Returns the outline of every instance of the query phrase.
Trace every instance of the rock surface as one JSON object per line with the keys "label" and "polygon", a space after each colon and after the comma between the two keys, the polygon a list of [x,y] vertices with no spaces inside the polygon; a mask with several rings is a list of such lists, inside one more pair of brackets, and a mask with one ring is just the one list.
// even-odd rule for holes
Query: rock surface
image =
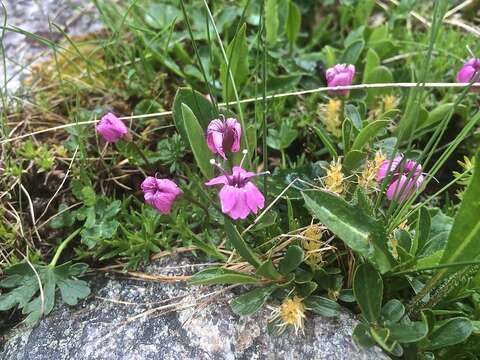
{"label": "rock surface", "polygon": [[[91,279],[94,288],[91,297],[75,308],[60,306],[31,330],[21,326],[7,335],[3,349],[0,345],[0,360],[10,360],[113,359],[117,360],[154,359],[178,360],[191,359],[351,359],[389,359],[378,349],[361,350],[351,339],[351,333],[356,321],[347,311],[337,319],[308,315],[305,325],[305,335],[297,335],[290,329],[280,336],[267,334],[266,328],[269,311],[265,309],[250,317],[239,317],[232,313],[227,302],[236,295],[224,287],[200,286],[191,286],[181,282],[158,282],[129,279],[120,275],[109,274]],[[186,257],[163,258],[144,270],[147,274],[180,275],[196,271]]]}
{"label": "rock surface", "polygon": [[[9,0],[5,2],[7,27],[16,27],[55,42],[63,40],[64,36],[53,24],[57,25],[70,36],[83,35],[100,30],[102,27],[97,10],[92,1],[76,0]],[[52,51],[32,38],[10,30],[6,30],[3,42],[5,48],[6,64],[6,73],[0,76],[3,86],[3,75],[7,77],[7,90],[12,93],[21,89],[21,80],[29,71],[29,66],[42,59]],[[0,6],[0,19],[3,25],[5,15],[4,11]],[[3,66],[0,66],[0,72],[3,72]]]}

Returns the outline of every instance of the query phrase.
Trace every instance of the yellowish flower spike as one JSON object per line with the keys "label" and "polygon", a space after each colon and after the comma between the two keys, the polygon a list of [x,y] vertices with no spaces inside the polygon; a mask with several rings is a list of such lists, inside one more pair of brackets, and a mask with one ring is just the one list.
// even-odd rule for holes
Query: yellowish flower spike
{"label": "yellowish flower spike", "polygon": [[321,239],[323,235],[325,228],[317,224],[312,224],[302,233],[303,237],[301,242],[302,246],[306,253],[305,262],[313,268],[317,268],[323,261],[321,249]]}
{"label": "yellowish flower spike", "polygon": [[342,100],[330,99],[327,105],[321,104],[318,111],[320,115],[322,121],[327,131],[336,137],[341,137],[342,118],[341,120]]}
{"label": "yellowish flower spike", "polygon": [[277,307],[272,311],[271,320],[272,321],[277,323],[278,331],[280,335],[285,331],[288,326],[293,326],[295,330],[295,334],[298,334],[299,329],[303,334],[304,328],[305,310],[305,306],[302,299],[296,296],[292,298],[285,298],[281,305]]}
{"label": "yellowish flower spike", "polygon": [[383,104],[383,111],[386,112],[387,112],[396,108],[398,104],[398,99],[393,95],[387,95],[382,98]]}
{"label": "yellowish flower spike", "polygon": [[342,172],[342,166],[339,158],[336,162],[332,162],[326,170],[327,174],[323,179],[324,187],[326,190],[337,194],[341,194],[345,188],[344,180],[344,176]]}
{"label": "yellowish flower spike", "polygon": [[362,173],[358,177],[358,184],[363,188],[367,190],[374,190],[377,184],[376,179],[378,172],[379,168],[386,158],[380,151],[377,151],[373,160],[366,160]]}

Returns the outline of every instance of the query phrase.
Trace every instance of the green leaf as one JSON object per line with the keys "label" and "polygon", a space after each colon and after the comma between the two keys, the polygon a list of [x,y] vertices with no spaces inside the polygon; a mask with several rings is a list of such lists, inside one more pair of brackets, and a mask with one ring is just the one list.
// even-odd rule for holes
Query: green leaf
{"label": "green leaf", "polygon": [[205,140],[204,132],[195,115],[187,105],[182,104],[182,109],[183,121],[190,146],[197,164],[203,175],[208,179],[212,178],[214,174],[212,166],[210,162],[212,155]]}
{"label": "green leaf", "polygon": [[[393,83],[393,76],[391,72],[387,67],[383,66],[379,66],[373,69],[372,69],[370,73],[366,76],[365,83]],[[372,104],[375,102],[378,96],[386,94],[391,91],[388,89],[368,89],[367,103]]]}
{"label": "green leaf", "polygon": [[426,319],[424,315],[422,315],[423,321],[404,323],[393,324],[388,327],[390,331],[392,338],[400,343],[412,343],[417,342],[426,337],[428,333],[428,324]]}
{"label": "green leaf", "polygon": [[305,301],[305,306],[310,310],[322,316],[331,317],[335,317],[340,315],[341,308],[339,304],[332,300],[321,296],[309,296]]}
{"label": "green leaf", "polygon": [[358,108],[351,104],[346,104],[344,110],[344,114],[346,118],[350,119],[351,123],[354,125],[357,130],[361,130],[363,125],[362,126],[362,121]]}
{"label": "green leaf", "polygon": [[245,241],[231,221],[225,218],[225,230],[228,238],[230,242],[235,249],[241,257],[252,265],[257,269],[261,263],[258,257],[250,247]]}
{"label": "green leaf", "polygon": [[271,259],[268,259],[259,266],[256,272],[257,275],[276,280],[281,278],[282,276],[275,267]]}
{"label": "green leaf", "polygon": [[430,233],[431,222],[430,215],[428,211],[425,207],[421,207],[419,213],[416,225],[415,236],[413,239],[412,244],[410,250],[411,255],[415,255],[418,249],[422,249],[426,243],[429,237]]}
{"label": "green leaf", "polygon": [[374,139],[376,135],[391,122],[388,120],[377,120],[371,122],[366,126],[362,129],[356,137],[352,145],[351,150],[361,150]]}
{"label": "green leaf", "polygon": [[363,83],[366,83],[367,78],[372,71],[379,66],[380,66],[381,62],[379,57],[373,48],[369,48],[367,52],[366,58],[366,62],[364,70],[363,79]]}
{"label": "green leaf", "polygon": [[376,264],[380,271],[383,273],[389,270],[393,263],[393,259],[388,250],[385,239],[386,239],[385,231],[381,223],[365,214],[358,206],[354,206],[349,204],[344,200],[337,196],[324,191],[315,191],[311,197],[304,192],[302,194],[304,198],[306,207],[314,217],[320,220],[328,229],[345,242],[348,246],[361,255],[369,259],[372,263]]}
{"label": "green leaf", "polygon": [[274,285],[268,287],[255,289],[240,296],[232,301],[231,304],[232,311],[236,314],[242,316],[246,316],[251,315],[258,311],[265,303],[276,288]]}
{"label": "green leaf", "polygon": [[298,7],[294,1],[290,0],[288,6],[288,12],[286,24],[286,31],[287,37],[291,47],[295,44],[297,38],[300,31],[301,25],[301,15],[300,11]]}
{"label": "green leaf", "polygon": [[454,103],[445,103],[437,106],[431,111],[428,113],[428,117],[423,120],[424,121],[419,121],[417,128],[419,129],[421,128],[425,128],[436,124],[442,120],[447,116],[454,106]]}
{"label": "green leaf", "polygon": [[203,270],[196,273],[188,280],[189,283],[194,285],[209,284],[254,284],[259,282],[259,279],[254,276],[246,274],[223,268],[210,268]]}
{"label": "green leaf", "polygon": [[358,150],[353,150],[349,151],[345,158],[344,163],[344,167],[347,172],[351,172],[359,168],[366,157],[367,155],[366,153]]}
{"label": "green leaf", "polygon": [[296,287],[297,295],[302,298],[305,298],[309,296],[316,290],[318,286],[316,282],[311,281],[303,283],[299,284],[296,285]]}
{"label": "green leaf", "polygon": [[148,25],[155,29],[164,29],[170,25],[172,21],[176,18],[180,18],[182,14],[180,10],[176,7],[172,5],[163,3],[151,3],[146,10],[144,15],[145,21]]}
{"label": "green leaf", "polygon": [[[472,177],[470,183],[465,192],[459,209],[454,221],[453,226],[448,239],[444,254],[439,264],[445,264],[463,261],[472,261],[478,258],[480,251],[480,223],[479,219],[480,209],[480,161],[476,161]],[[446,276],[453,269],[444,269],[442,272],[442,277]],[[476,159],[480,159],[480,152],[477,152]]]}
{"label": "green leaf", "polygon": [[361,323],[359,323],[354,329],[352,336],[352,337],[356,343],[364,347],[369,348],[375,345],[375,340],[371,337],[370,332],[369,326],[365,324]]}
{"label": "green leaf", "polygon": [[375,340],[383,349],[392,354],[399,357],[403,354],[403,348],[399,345],[397,341],[390,341],[390,333],[389,329],[382,328],[378,328],[370,327],[370,333]]}
{"label": "green leaf", "polygon": [[372,266],[368,263],[363,263],[358,266],[355,272],[353,280],[353,291],[358,304],[365,318],[370,322],[375,322],[380,316],[383,294],[383,282],[380,273]]}
{"label": "green leaf", "polygon": [[265,7],[265,19],[266,35],[266,39],[269,44],[273,45],[277,42],[278,30],[279,27],[278,0],[266,0]]}
{"label": "green leaf", "polygon": [[335,159],[338,157],[338,154],[335,148],[335,147],[328,137],[328,135],[320,128],[316,126],[312,125],[312,127],[317,135],[332,157]]}
{"label": "green leaf", "polygon": [[[198,92],[190,88],[179,88],[174,98],[172,114],[175,125],[180,134],[185,142],[188,142],[188,138],[184,123],[182,111],[182,105],[185,104],[191,109],[201,125],[203,132],[205,132],[211,120],[218,118],[219,115],[211,102],[205,98],[205,96]],[[225,114],[228,116],[231,114]]]}
{"label": "green leaf", "polygon": [[295,270],[303,261],[304,257],[304,253],[301,247],[294,245],[290,245],[287,250],[285,255],[282,259],[279,264],[279,271],[283,274],[287,274]]}
{"label": "green leaf", "polygon": [[96,202],[96,194],[92,187],[87,186],[87,187],[82,188],[81,192],[83,203],[84,201],[85,206],[94,206]]}
{"label": "green leaf", "polygon": [[357,40],[348,46],[344,51],[341,60],[342,58],[341,63],[350,64],[355,64],[360,56],[362,51],[363,51],[365,45],[365,41],[363,40]]}
{"label": "green leaf", "polygon": [[395,323],[399,321],[403,316],[405,312],[405,308],[404,306],[399,300],[395,299],[392,299],[385,303],[381,310],[381,316],[383,321],[386,322]]}
{"label": "green leaf", "polygon": [[233,78],[233,80],[238,91],[249,77],[248,46],[246,36],[246,24],[243,24],[242,26],[227,48],[226,53],[229,64],[229,66],[224,62],[221,63],[220,70],[220,79],[222,86],[222,93],[225,101],[235,100],[235,94],[233,88],[232,80],[230,76],[230,71]]}
{"label": "green leaf", "polygon": [[[0,311],[8,310],[17,307],[22,310],[22,314],[27,315],[25,322],[29,324],[34,324],[40,319],[42,315],[48,315],[54,307],[55,301],[55,291],[58,286],[62,295],[62,300],[68,304],[76,304],[78,300],[86,297],[90,294],[90,290],[85,282],[75,278],[75,276],[83,274],[88,266],[85,264],[73,264],[67,263],[57,267],[53,267],[48,265],[33,265],[36,271],[36,275],[28,263],[20,263],[9,268],[5,272],[7,276],[0,284],[0,287],[12,289],[10,291],[0,295]],[[43,305],[39,287],[39,281],[42,285],[43,293]],[[65,286],[68,286],[69,293],[64,297]]]}
{"label": "green leaf", "polygon": [[473,328],[471,321],[468,318],[458,317],[456,318],[452,318],[443,323],[443,324],[434,330],[429,336],[430,341],[427,345],[426,348],[430,350],[434,350],[461,343],[467,339],[471,335]]}

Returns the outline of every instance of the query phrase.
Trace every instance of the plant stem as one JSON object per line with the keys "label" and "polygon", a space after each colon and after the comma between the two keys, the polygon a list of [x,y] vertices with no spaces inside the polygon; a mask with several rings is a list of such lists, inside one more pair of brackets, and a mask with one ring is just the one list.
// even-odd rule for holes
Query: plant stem
{"label": "plant stem", "polygon": [[49,267],[55,267],[63,251],[71,240],[73,240],[75,237],[81,230],[81,228],[79,228],[76,230],[67,237],[59,246],[56,251],[54,256],[49,265]]}
{"label": "plant stem", "polygon": [[151,165],[144,153],[138,146],[134,141],[131,141],[131,143],[138,154],[140,155],[144,162],[147,167],[150,168],[151,166]]}

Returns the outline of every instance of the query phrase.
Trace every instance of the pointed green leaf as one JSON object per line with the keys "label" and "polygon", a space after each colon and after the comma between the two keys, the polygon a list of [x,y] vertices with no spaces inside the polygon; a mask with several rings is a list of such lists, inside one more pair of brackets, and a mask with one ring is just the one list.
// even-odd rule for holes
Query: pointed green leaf
{"label": "pointed green leaf", "polygon": [[271,286],[263,288],[258,288],[244,294],[235,299],[231,303],[231,307],[234,313],[241,316],[246,316],[251,315],[258,311],[265,303],[276,288],[275,286]]}
{"label": "pointed green leaf", "polygon": [[383,294],[383,281],[379,272],[372,266],[368,263],[363,263],[358,266],[355,272],[353,282],[353,291],[358,304],[365,318],[370,322],[375,322],[380,316]]}
{"label": "pointed green leaf", "polygon": [[203,175],[208,179],[212,178],[214,173],[213,168],[210,162],[212,155],[208,147],[205,139],[204,132],[193,112],[186,104],[182,104],[182,110],[183,122],[190,146],[197,164]]}
{"label": "pointed green leaf", "polygon": [[193,285],[208,284],[254,284],[260,281],[254,276],[248,274],[242,273],[227,269],[223,268],[209,268],[204,270],[203,270],[196,273],[190,278],[188,282]]}
{"label": "pointed green leaf", "polygon": [[243,86],[249,75],[248,48],[246,33],[246,24],[243,24],[239,31],[228,46],[226,52],[229,66],[223,61],[220,67],[220,80],[222,84],[222,93],[225,101],[235,99],[235,94],[233,88],[232,80],[230,76],[230,71],[237,91]]}
{"label": "pointed green leaf", "polygon": [[288,40],[292,47],[295,43],[299,33],[301,25],[301,15],[300,11],[298,7],[294,1],[290,0],[288,6],[288,12],[286,24],[286,32]]}
{"label": "pointed green leaf", "polygon": [[212,103],[206,99],[204,95],[190,88],[179,88],[174,99],[172,113],[174,122],[177,129],[184,140],[188,143],[188,138],[184,123],[182,111],[182,104],[187,105],[194,114],[200,124],[204,132],[206,131],[207,127],[211,120],[218,118],[218,114]]}
{"label": "pointed green leaf", "polygon": [[351,150],[361,150],[368,144],[373,140],[380,130],[384,129],[390,122],[389,120],[377,120],[371,122],[366,126],[362,129],[356,137],[352,145]]}
{"label": "pointed green leaf", "polygon": [[280,261],[279,266],[279,271],[283,274],[287,274],[291,272],[297,268],[302,262],[304,258],[304,254],[303,249],[296,245],[292,245],[288,247],[285,257]]}
{"label": "pointed green leaf", "polygon": [[256,272],[256,274],[270,279],[280,279],[282,276],[275,267],[271,259],[268,259],[259,266]]}
{"label": "pointed green leaf", "polygon": [[457,318],[452,318],[443,323],[443,324],[434,330],[429,336],[430,341],[427,346],[428,349],[433,350],[438,349],[457,344],[461,343],[467,339],[471,335],[473,328],[471,321],[467,318],[459,317]]}
{"label": "pointed green leaf", "polygon": [[251,248],[245,241],[231,221],[225,218],[225,230],[228,238],[230,242],[235,249],[241,257],[252,265],[257,269],[261,263],[258,257]]}
{"label": "pointed green leaf", "polygon": [[341,309],[340,305],[334,301],[330,299],[320,296],[309,296],[305,301],[305,306],[312,311],[322,316],[331,317],[335,317],[340,315]]}
{"label": "pointed green leaf", "polygon": [[347,244],[348,246],[361,255],[367,258],[376,265],[383,274],[390,269],[393,263],[393,259],[387,248],[385,231],[382,224],[364,213],[358,206],[351,205],[341,198],[337,196],[324,191],[316,191],[308,195],[304,192],[302,194],[304,198],[306,207],[314,217],[318,219],[332,232]]}
{"label": "pointed green leaf", "polygon": [[[480,152],[477,152],[474,170],[470,183],[465,192],[459,209],[454,221],[443,256],[439,264],[445,264],[466,261],[472,261],[478,259],[480,252],[480,223],[479,219],[480,209]],[[446,269],[442,271],[444,276],[451,273],[452,269]]]}

